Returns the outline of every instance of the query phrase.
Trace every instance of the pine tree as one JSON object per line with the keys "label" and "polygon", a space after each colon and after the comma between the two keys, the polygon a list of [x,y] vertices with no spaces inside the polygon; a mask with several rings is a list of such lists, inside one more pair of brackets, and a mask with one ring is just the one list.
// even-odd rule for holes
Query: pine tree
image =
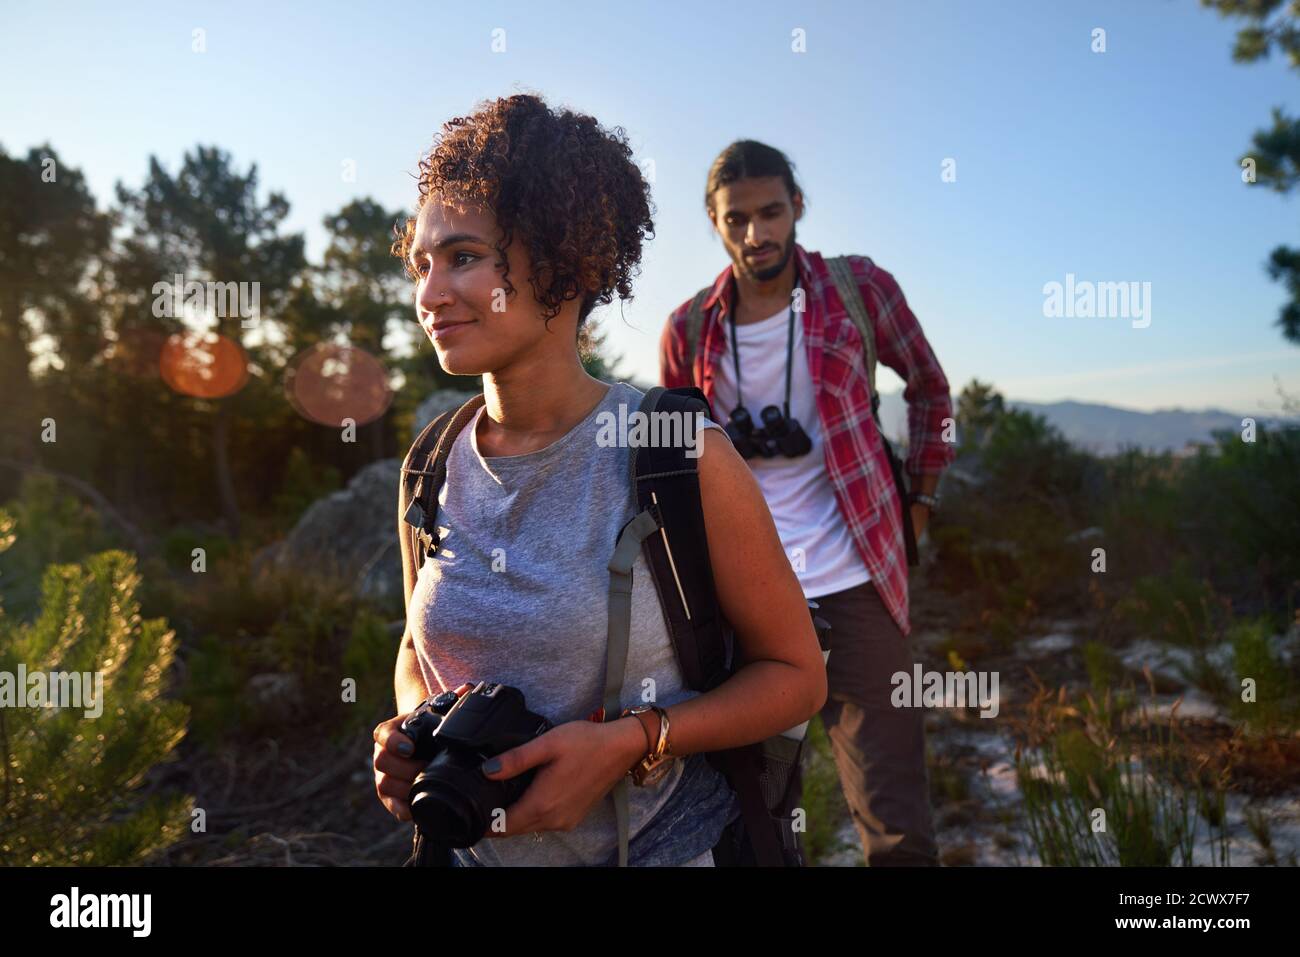
{"label": "pine tree", "polygon": [[[150,769],[171,757],[186,731],[188,707],[161,695],[176,649],[176,638],[163,619],[141,620],[135,593],[140,580],[132,554],[112,549],[91,556],[81,563],[48,565],[42,577],[40,612],[30,624],[13,620],[0,607],[0,682],[7,681],[9,694],[0,701],[0,865],[134,865],[183,836],[193,804],[192,797],[137,793]],[[81,700],[82,707],[22,707],[31,701],[22,687],[15,688],[20,662],[28,675],[79,672],[103,676],[97,701]],[[14,541],[14,520],[0,510],[0,551]]]}

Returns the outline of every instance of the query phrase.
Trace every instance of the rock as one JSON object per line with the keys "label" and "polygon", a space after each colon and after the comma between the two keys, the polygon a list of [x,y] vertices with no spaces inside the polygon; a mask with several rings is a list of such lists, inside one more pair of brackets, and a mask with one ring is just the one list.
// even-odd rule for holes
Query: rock
{"label": "rock", "polygon": [[471,391],[444,389],[432,393],[420,403],[415,412],[410,440],[413,443],[425,426],[443,412],[456,410],[481,390]]}
{"label": "rock", "polygon": [[1291,625],[1286,632],[1271,636],[1269,640],[1270,653],[1284,665],[1291,666],[1297,657],[1300,657],[1300,621]]}
{"label": "rock", "polygon": [[265,673],[252,676],[247,683],[247,693],[256,711],[265,719],[273,721],[288,721],[300,715],[303,703],[301,685],[299,676],[291,673]]}
{"label": "rock", "polygon": [[1129,671],[1140,674],[1144,667],[1149,667],[1158,692],[1176,692],[1186,687],[1194,662],[1192,653],[1188,649],[1168,646],[1149,640],[1140,640],[1121,652],[1119,656],[1122,665]]}
{"label": "rock", "polygon": [[1075,640],[1071,635],[1059,633],[1053,633],[1028,643],[1022,648],[1025,653],[1032,656],[1044,656],[1056,654],[1068,650],[1074,646]]}
{"label": "rock", "polygon": [[1136,706],[1136,710],[1145,714],[1153,721],[1168,721],[1172,715],[1181,720],[1201,720],[1228,724],[1232,723],[1226,712],[1207,695],[1194,687],[1179,695],[1158,695],[1153,699],[1142,698]]}
{"label": "rock", "polygon": [[[401,458],[374,461],[360,470],[343,489],[319,499],[308,508],[286,538],[260,551],[252,563],[255,573],[268,569],[313,571],[338,576],[360,596],[396,613],[403,608],[403,585],[396,522],[397,494]],[[426,425],[444,411],[457,408],[477,392],[440,390],[431,393],[416,410],[413,440]]]}
{"label": "rock", "polygon": [[361,596],[386,607],[402,608],[403,598],[400,555],[398,549],[396,520],[399,461],[395,458],[375,461],[358,472],[344,488],[313,502],[286,538],[259,553],[254,563],[255,570],[269,568],[313,571],[339,576]]}
{"label": "rock", "polygon": [[911,638],[914,648],[930,650],[940,649],[947,641],[949,637],[947,633],[939,630],[932,629],[922,630],[918,629],[912,633]]}

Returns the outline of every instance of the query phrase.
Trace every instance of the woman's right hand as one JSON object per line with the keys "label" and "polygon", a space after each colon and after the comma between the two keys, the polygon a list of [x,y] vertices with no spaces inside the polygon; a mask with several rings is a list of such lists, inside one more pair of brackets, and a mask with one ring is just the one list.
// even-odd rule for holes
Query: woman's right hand
{"label": "woman's right hand", "polygon": [[[401,822],[412,820],[407,799],[415,778],[426,768],[428,762],[410,758],[414,745],[410,738],[400,731],[401,724],[409,716],[409,712],[383,722],[375,727],[373,734],[375,744],[373,760],[376,790],[382,805]],[[473,685],[464,682],[454,690],[459,697],[472,689]]]}
{"label": "woman's right hand", "polygon": [[376,726],[373,733],[375,743],[373,762],[376,790],[380,800],[387,810],[400,821],[411,821],[411,816],[407,799],[414,780],[425,767],[426,762],[409,758],[413,748],[413,741],[399,730],[407,715],[399,715]]}

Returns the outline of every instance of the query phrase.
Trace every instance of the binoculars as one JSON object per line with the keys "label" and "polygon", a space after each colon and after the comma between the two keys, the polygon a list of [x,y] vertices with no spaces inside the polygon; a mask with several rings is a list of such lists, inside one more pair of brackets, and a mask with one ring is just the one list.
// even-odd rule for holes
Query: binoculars
{"label": "binoculars", "polygon": [[761,410],[762,425],[756,427],[747,409],[740,405],[731,412],[725,431],[742,457],[747,459],[755,457],[772,458],[779,454],[788,458],[798,457],[808,453],[812,447],[811,440],[797,419],[786,416],[777,405],[769,405]]}

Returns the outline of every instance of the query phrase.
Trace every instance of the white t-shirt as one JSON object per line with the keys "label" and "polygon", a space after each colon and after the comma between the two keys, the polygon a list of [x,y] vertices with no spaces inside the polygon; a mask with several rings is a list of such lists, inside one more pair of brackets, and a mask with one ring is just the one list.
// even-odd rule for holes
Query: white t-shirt
{"label": "white t-shirt", "polygon": [[[842,516],[825,466],[825,451],[804,342],[802,323],[796,319],[791,376],[790,415],[800,423],[812,442],[811,452],[796,458],[756,456],[747,460],[769,506],[780,538],[807,598],[828,595],[871,580]],[[739,346],[742,397],[756,428],[761,425],[761,410],[768,405],[783,406],[790,307],[769,318],[734,327]],[[714,371],[714,415],[725,424],[738,403],[729,322],[725,324],[727,349]]]}

